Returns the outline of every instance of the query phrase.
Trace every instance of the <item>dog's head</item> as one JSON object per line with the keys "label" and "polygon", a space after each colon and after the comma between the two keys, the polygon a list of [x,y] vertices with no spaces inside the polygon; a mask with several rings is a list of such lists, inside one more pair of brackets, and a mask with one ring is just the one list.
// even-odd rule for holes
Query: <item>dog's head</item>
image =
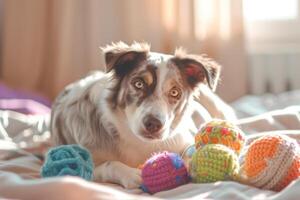
{"label": "dog's head", "polygon": [[180,121],[194,92],[199,84],[206,84],[213,90],[215,89],[219,75],[220,70],[220,66],[212,60],[202,56],[192,55],[187,54],[180,49],[176,51],[174,55],[169,55],[154,53],[150,52],[150,47],[144,43],[135,43],[130,46],[123,43],[117,43],[104,48],[105,59],[107,71],[112,73],[116,83],[112,89],[112,94],[108,100],[114,109],[119,109],[125,113],[127,123],[134,134],[140,138],[145,140],[156,139],[164,139],[170,136]]}

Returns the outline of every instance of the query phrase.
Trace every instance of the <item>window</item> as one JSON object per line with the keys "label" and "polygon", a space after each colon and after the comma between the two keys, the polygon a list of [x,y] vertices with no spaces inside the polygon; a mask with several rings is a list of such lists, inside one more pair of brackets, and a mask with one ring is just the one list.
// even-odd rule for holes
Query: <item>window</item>
{"label": "window", "polygon": [[243,7],[246,42],[249,51],[254,52],[277,51],[277,50],[290,52],[300,48],[300,0],[243,0]]}
{"label": "window", "polygon": [[296,19],[298,16],[298,0],[245,0],[243,1],[244,5],[243,8],[245,19],[248,21],[255,21],[274,20],[287,20]]}

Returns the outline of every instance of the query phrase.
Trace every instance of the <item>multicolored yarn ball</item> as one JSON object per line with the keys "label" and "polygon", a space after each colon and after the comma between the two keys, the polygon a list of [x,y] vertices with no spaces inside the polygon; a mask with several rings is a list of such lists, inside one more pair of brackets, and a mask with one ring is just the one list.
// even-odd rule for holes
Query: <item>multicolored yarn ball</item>
{"label": "multicolored yarn ball", "polygon": [[239,169],[239,164],[237,155],[235,154],[233,150],[223,145],[219,144],[209,144],[199,149],[193,154],[192,159],[190,163],[190,171],[191,177],[193,182],[198,183],[206,183],[218,181],[235,180],[238,175]]}
{"label": "multicolored yarn ball", "polygon": [[93,176],[93,171],[94,165],[89,151],[81,146],[73,144],[74,145],[64,145],[52,148],[47,152],[46,159],[42,167],[41,172],[41,176],[44,177],[64,176],[67,175],[74,176],[78,176],[83,178],[87,180],[91,180]]}
{"label": "multicolored yarn ball", "polygon": [[188,183],[190,179],[187,169],[182,158],[176,153],[163,152],[155,155],[148,159],[143,166],[142,171],[142,177],[143,183],[141,187],[144,191],[152,194],[158,192],[175,188],[176,187]]}
{"label": "multicolored yarn ball", "polygon": [[298,143],[293,139],[283,135],[270,135],[268,136],[264,136],[256,140],[251,143],[248,150],[245,155],[244,164],[241,171],[244,177],[246,183],[259,188],[272,190],[279,191],[286,187],[288,184],[299,177],[300,177],[300,151]]}
{"label": "multicolored yarn ball", "polygon": [[195,139],[195,143],[196,149],[200,148],[208,144],[222,144],[229,147],[234,150],[237,154],[239,154],[244,145],[245,141],[245,136],[243,132],[235,125],[229,122],[224,120],[215,119],[203,125],[198,133],[196,134]]}

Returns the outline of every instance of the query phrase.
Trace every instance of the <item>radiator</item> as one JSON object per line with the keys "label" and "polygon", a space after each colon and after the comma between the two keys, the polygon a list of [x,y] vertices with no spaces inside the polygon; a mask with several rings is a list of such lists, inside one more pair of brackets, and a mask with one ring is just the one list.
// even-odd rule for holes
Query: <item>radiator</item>
{"label": "radiator", "polygon": [[258,53],[249,55],[249,77],[248,77],[250,89],[252,94],[275,93],[280,93],[285,91],[294,90],[300,89],[300,53],[290,52],[292,53]]}

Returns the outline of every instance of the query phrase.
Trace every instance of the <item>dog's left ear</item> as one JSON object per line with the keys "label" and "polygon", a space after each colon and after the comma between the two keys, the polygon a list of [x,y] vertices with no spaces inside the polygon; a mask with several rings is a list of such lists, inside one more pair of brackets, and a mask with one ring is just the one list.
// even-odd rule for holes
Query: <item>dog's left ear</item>
{"label": "dog's left ear", "polygon": [[213,60],[203,56],[193,55],[183,55],[185,56],[174,57],[173,61],[179,68],[185,78],[185,79],[187,83],[192,89],[196,87],[197,85],[201,83],[205,83],[214,91],[216,89],[221,69],[221,66]]}
{"label": "dog's left ear", "polygon": [[119,43],[113,43],[101,49],[104,53],[106,67],[106,71],[109,72],[113,70],[115,71],[115,73],[118,77],[122,77],[127,74],[131,72],[138,64],[147,58],[147,55],[150,49],[149,45],[145,43],[136,43],[136,42],[131,45],[128,45],[122,42],[117,42]]}

